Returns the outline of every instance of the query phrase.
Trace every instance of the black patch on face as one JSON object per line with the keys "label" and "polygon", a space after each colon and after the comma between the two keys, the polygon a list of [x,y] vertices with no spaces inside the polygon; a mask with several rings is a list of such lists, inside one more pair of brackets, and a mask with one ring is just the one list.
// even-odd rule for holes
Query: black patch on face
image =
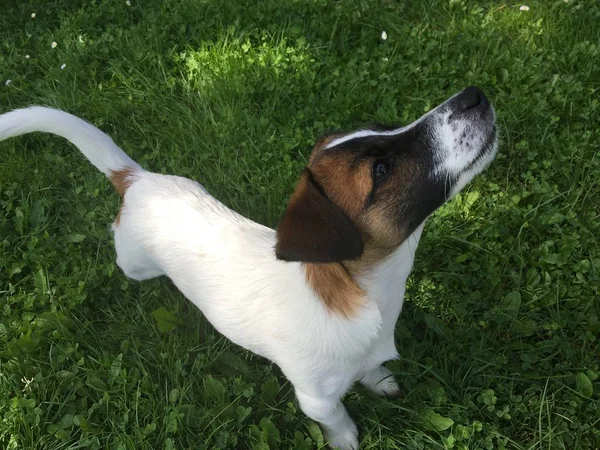
{"label": "black patch on face", "polygon": [[390,124],[374,123],[369,125],[366,129],[378,132],[383,132],[396,130],[402,127],[400,125]]}

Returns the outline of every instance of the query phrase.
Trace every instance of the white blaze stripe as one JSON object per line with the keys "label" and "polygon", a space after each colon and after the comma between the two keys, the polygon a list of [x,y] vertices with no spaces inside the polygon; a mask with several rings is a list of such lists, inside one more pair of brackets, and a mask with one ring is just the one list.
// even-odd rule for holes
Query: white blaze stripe
{"label": "white blaze stripe", "polygon": [[400,134],[413,128],[438,111],[454,98],[457,94],[448,99],[448,100],[425,114],[415,121],[408,125],[394,130],[384,131],[364,130],[360,130],[336,139],[330,142],[324,149],[328,149],[348,141],[355,139],[372,136],[391,136]]}
{"label": "white blaze stripe", "polygon": [[355,139],[372,136],[390,136],[399,134],[415,125],[411,125],[397,129],[393,130],[380,132],[372,130],[361,130],[347,135],[336,139],[330,142],[326,147],[326,149],[333,147],[345,142]]}

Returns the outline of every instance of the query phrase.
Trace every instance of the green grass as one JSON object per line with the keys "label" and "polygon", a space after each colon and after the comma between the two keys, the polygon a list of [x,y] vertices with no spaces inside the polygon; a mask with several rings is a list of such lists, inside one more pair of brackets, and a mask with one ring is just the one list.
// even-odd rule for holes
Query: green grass
{"label": "green grass", "polygon": [[[396,335],[402,358],[388,366],[396,372],[405,395],[394,401],[376,398],[357,387],[344,400],[360,427],[363,449],[600,449],[600,155],[600,4],[594,0],[531,1],[529,11],[519,11],[519,2],[486,1],[262,0],[231,2],[212,0],[106,0],[19,1],[0,7],[0,111],[37,103],[58,107],[96,123],[147,169],[195,178],[226,204],[255,220],[274,227],[317,136],[331,129],[354,129],[369,121],[408,123],[458,90],[474,83],[484,89],[497,109],[501,131],[500,154],[488,171],[428,221]],[[116,267],[109,227],[119,204],[111,186],[79,153],[59,138],[31,135],[0,143],[0,449],[307,449],[324,447],[318,428],[299,411],[290,387],[277,368],[224,340],[166,279],[133,284]]]}

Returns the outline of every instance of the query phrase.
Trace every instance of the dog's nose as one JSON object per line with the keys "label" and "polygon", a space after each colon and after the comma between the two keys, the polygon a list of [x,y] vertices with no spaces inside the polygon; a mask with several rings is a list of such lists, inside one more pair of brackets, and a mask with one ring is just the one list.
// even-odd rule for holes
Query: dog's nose
{"label": "dog's nose", "polygon": [[460,107],[464,110],[468,110],[476,107],[480,105],[487,105],[488,101],[485,95],[480,89],[475,86],[470,86],[463,91],[460,95],[459,102]]}

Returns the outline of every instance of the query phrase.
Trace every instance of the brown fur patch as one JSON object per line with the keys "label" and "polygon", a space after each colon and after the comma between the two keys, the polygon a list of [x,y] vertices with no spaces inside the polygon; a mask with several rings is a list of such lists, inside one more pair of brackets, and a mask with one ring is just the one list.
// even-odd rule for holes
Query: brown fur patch
{"label": "brown fur patch", "polygon": [[125,197],[124,196],[127,190],[130,186],[132,181],[129,176],[133,173],[133,168],[126,168],[118,171],[111,171],[109,178],[111,182],[121,197]]}
{"label": "brown fur patch", "polygon": [[322,137],[317,141],[313,150],[311,153],[309,160],[309,166],[313,163],[316,157],[322,153],[327,145],[335,139],[336,139],[345,135],[339,133],[337,134],[330,134]]}
{"label": "brown fur patch", "polygon": [[361,218],[361,222],[366,233],[371,237],[377,237],[373,239],[372,246],[376,248],[381,248],[398,247],[404,240],[407,237],[406,230],[391,221],[389,218],[391,214],[386,210],[385,205],[377,205],[368,210]]}
{"label": "brown fur patch", "polygon": [[316,178],[323,186],[328,195],[334,203],[341,207],[351,219],[357,220],[362,210],[366,200],[372,188],[372,182],[370,165],[366,163],[362,163],[356,167],[351,167],[346,155],[329,155],[318,158],[310,168]]}
{"label": "brown fur patch", "polygon": [[[125,194],[127,190],[130,186],[132,182],[131,176],[134,169],[130,168],[126,168],[118,171],[111,171],[109,178],[111,182],[120,196],[124,199]],[[118,212],[115,220],[115,224],[119,225],[120,221],[120,217],[122,212],[125,205],[124,200]]]}
{"label": "brown fur patch", "polygon": [[347,261],[344,263],[349,272],[353,276],[368,276],[369,273],[391,255],[397,248],[397,246],[385,247],[376,245],[370,242],[365,243],[365,248],[363,254],[359,260],[353,261]]}
{"label": "brown fur patch", "polygon": [[350,274],[340,263],[320,264],[307,263],[305,266],[307,281],[329,310],[344,317],[349,318],[357,315],[361,307],[364,303],[364,293]]}

